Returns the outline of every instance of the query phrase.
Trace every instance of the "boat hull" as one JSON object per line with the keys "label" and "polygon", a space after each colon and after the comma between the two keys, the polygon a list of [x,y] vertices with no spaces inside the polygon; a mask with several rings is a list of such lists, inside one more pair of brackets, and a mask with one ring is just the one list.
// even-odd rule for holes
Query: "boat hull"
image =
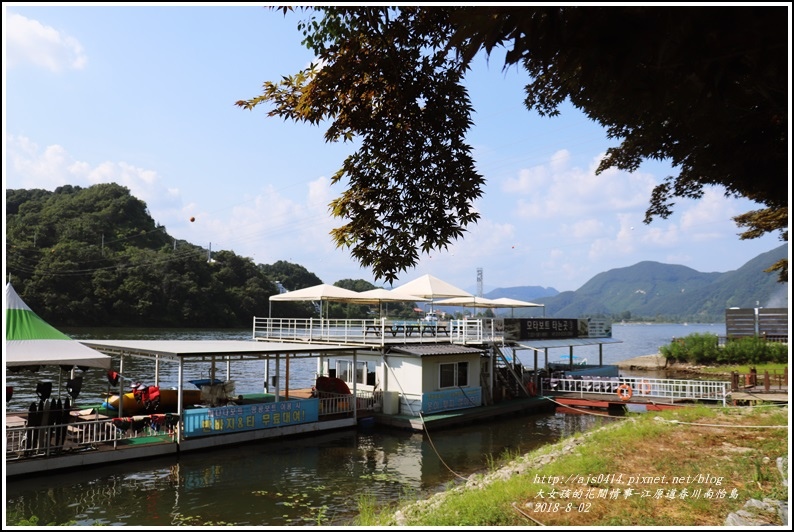
{"label": "boat hull", "polygon": [[[177,412],[177,401],[178,397],[177,390],[167,389],[160,389],[160,402],[157,412]],[[144,407],[134,397],[133,393],[130,392],[123,395],[122,410],[122,414],[127,415],[134,415],[145,411]],[[201,390],[183,390],[183,405],[189,405],[201,403]],[[111,395],[102,406],[111,410],[119,410],[119,395]]]}

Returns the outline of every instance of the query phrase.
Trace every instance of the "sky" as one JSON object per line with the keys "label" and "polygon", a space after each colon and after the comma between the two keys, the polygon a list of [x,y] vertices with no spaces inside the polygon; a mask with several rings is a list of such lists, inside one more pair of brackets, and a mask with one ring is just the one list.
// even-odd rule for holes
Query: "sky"
{"label": "sky", "polygon": [[336,247],[328,232],[343,222],[330,216],[328,204],[343,191],[343,184],[331,186],[330,179],[354,148],[351,144],[326,143],[323,128],[266,117],[266,104],[247,112],[233,104],[260,95],[263,83],[297,73],[314,59],[296,25],[306,14],[285,15],[257,4],[209,4],[195,5],[33,4],[3,3],[3,179],[6,189],[46,189],[117,182],[146,204],[153,219],[174,238],[217,251],[226,249],[264,265],[283,260],[303,266],[329,285],[343,279],[363,279],[385,288],[397,287],[427,273],[473,293],[483,289],[538,285],[560,291],[575,290],[599,273],[648,261],[687,266],[701,272],[728,272],[739,268],[750,260],[783,244],[777,233],[742,242],[732,217],[761,206],[744,199],[725,198],[723,188],[707,189],[702,199],[677,201],[672,217],[643,224],[653,187],[675,171],[663,162],[648,162],[633,173],[614,170],[595,176],[599,160],[616,141],[608,139],[604,129],[570,106],[561,107],[561,116],[546,119],[523,107],[523,89],[528,80],[522,70],[503,71],[500,53],[479,60],[465,80],[475,112],[468,137],[479,172],[487,179],[483,195],[475,204],[481,220],[447,250],[421,256],[420,262],[390,286],[353,260],[348,249]]}

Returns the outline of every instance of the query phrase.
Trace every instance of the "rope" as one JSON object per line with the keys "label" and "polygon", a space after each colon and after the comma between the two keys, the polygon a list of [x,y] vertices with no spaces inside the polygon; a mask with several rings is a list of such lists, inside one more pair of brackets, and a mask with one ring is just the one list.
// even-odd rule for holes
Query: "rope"
{"label": "rope", "polygon": [[530,515],[525,512],[517,506],[515,502],[512,502],[512,507],[520,514],[524,517],[532,521],[538,525],[541,526],[545,526],[545,525]]}
{"label": "rope", "polygon": [[543,396],[542,398],[546,399],[560,406],[585,414],[602,417],[619,418],[624,418],[624,416],[618,416],[607,414],[603,414],[591,411],[592,410],[579,409],[559,402],[547,396]]}
{"label": "rope", "polygon": [[446,463],[443,459],[440,454],[437,450],[431,438],[421,411],[420,410],[419,414],[425,434],[426,434],[431,447],[441,462],[452,474],[461,479],[467,480],[467,478],[459,474],[451,469]]}

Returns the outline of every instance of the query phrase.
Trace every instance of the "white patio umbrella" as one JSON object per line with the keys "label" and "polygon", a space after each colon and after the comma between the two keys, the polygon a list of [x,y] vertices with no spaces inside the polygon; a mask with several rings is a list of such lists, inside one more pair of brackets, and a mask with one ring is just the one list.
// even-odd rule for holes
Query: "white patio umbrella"
{"label": "white patio umbrella", "polygon": [[472,298],[474,295],[429,274],[426,274],[418,278],[392,290],[393,293],[416,296],[430,299],[432,309],[434,300],[441,298],[466,297]]}
{"label": "white patio umbrella", "polygon": [[502,305],[490,299],[478,296],[471,296],[467,297],[457,297],[440,300],[435,302],[435,305],[446,306],[480,308],[500,308]]}
{"label": "white patio umbrella", "polygon": [[457,297],[435,301],[435,305],[448,306],[471,307],[482,308],[499,308],[505,305],[496,302],[495,300],[477,296],[470,296],[466,297]]}
{"label": "white patio umbrella", "polygon": [[512,309],[516,308],[527,307],[544,307],[544,317],[545,315],[545,305],[504,297],[495,299],[492,301],[500,303],[500,307],[511,308],[511,318],[512,316]]}
{"label": "white patio umbrella", "polygon": [[475,296],[469,297],[459,297],[446,299],[434,302],[436,305],[481,308],[511,308],[524,307],[544,307],[544,305],[503,297],[504,298],[491,299]]}
{"label": "white patio umbrella", "polygon": [[382,315],[382,306],[384,302],[427,302],[431,299],[408,294],[400,294],[384,288],[376,288],[358,293],[358,297],[352,301],[356,303],[369,304],[373,304],[377,303],[379,306],[380,315]]}
{"label": "white patio umbrella", "polygon": [[318,285],[274,295],[269,297],[269,301],[320,301],[320,315],[322,318],[322,301],[349,301],[357,297],[360,293],[332,285],[324,284]]}

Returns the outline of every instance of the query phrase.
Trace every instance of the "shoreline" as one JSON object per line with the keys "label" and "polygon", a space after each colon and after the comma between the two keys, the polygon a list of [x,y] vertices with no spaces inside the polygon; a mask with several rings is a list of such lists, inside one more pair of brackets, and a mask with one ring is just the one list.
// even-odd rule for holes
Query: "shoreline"
{"label": "shoreline", "polygon": [[704,372],[700,371],[701,369],[710,366],[683,364],[675,362],[669,364],[665,357],[658,353],[635,357],[621,361],[616,364],[620,370],[647,371],[668,371],[680,374],[701,375],[712,377],[731,377],[729,372],[722,373]]}

